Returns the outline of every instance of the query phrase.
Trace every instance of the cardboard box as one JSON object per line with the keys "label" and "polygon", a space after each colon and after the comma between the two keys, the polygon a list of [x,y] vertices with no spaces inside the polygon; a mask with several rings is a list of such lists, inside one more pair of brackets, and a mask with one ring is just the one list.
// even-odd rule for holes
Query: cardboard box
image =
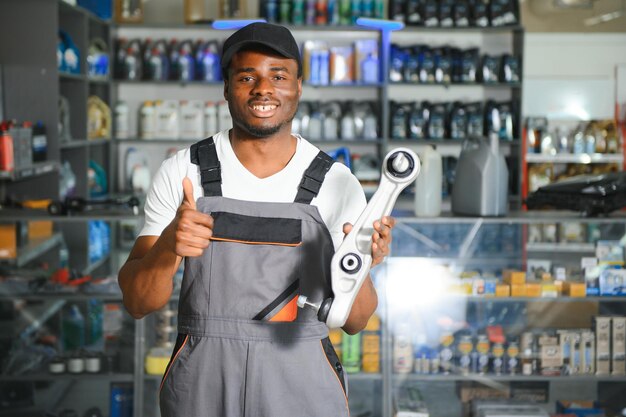
{"label": "cardboard box", "polygon": [[526,283],[525,286],[525,295],[528,297],[541,297],[542,295],[542,284],[538,283]]}
{"label": "cardboard box", "polygon": [[570,297],[586,297],[587,288],[585,283],[577,282],[564,282],[564,294]]}
{"label": "cardboard box", "polygon": [[593,332],[589,331],[583,331],[581,334],[581,341],[580,345],[581,351],[581,373],[584,374],[591,375],[595,373],[595,336]]}
{"label": "cardboard box", "polygon": [[612,375],[626,375],[626,317],[620,317],[612,317],[612,341],[611,345],[612,349],[611,362],[611,370]]}
{"label": "cardboard box", "polygon": [[601,272],[599,278],[600,295],[620,295],[618,296],[626,295],[626,270],[616,266],[609,266]]}
{"label": "cardboard box", "polygon": [[497,284],[495,288],[495,296],[498,297],[508,297],[511,295],[510,286],[507,284]]}
{"label": "cardboard box", "polygon": [[610,371],[611,353],[610,349],[611,335],[611,317],[595,317],[596,356],[596,375],[608,375]]}
{"label": "cardboard box", "polygon": [[563,363],[563,360],[560,347],[558,343],[558,338],[555,336],[549,336],[545,335],[540,337],[538,341],[540,346],[541,372],[544,375],[556,375],[560,374],[561,367]]}
{"label": "cardboard box", "polygon": [[526,281],[526,272],[506,269],[503,272],[503,281],[509,285],[518,284],[524,284]]}
{"label": "cardboard box", "polygon": [[572,370],[571,368],[572,354],[571,350],[572,346],[572,336],[570,331],[566,330],[558,330],[557,332],[559,339],[559,344],[561,352],[563,371],[564,374],[567,375],[571,374]]}
{"label": "cardboard box", "polygon": [[11,223],[9,224],[0,224],[0,259],[13,259],[17,257],[18,239],[18,223]]}
{"label": "cardboard box", "polygon": [[526,284],[513,284],[510,286],[511,290],[511,296],[514,297],[525,297],[526,295]]}
{"label": "cardboard box", "polygon": [[53,232],[53,221],[28,221],[28,236],[29,240],[32,239],[39,239],[51,237]]}

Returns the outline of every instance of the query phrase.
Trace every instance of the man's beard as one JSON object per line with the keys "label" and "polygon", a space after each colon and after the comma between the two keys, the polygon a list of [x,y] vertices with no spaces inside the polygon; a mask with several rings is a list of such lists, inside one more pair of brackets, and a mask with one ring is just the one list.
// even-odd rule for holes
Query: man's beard
{"label": "man's beard", "polygon": [[240,120],[237,124],[244,130],[248,133],[255,137],[260,138],[264,138],[269,137],[277,133],[284,127],[292,122],[296,114],[295,110],[292,115],[284,121],[275,125],[271,126],[254,126],[249,124],[244,120]]}

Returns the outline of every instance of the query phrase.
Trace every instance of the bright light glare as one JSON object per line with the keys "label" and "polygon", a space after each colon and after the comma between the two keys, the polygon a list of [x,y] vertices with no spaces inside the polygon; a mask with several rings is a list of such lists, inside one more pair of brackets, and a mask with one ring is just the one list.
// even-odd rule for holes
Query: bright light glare
{"label": "bright light glare", "polygon": [[439,304],[442,297],[446,295],[446,290],[450,285],[452,281],[452,275],[448,269],[444,266],[435,264],[426,259],[418,259],[411,262],[401,262],[396,264],[390,265],[389,276],[389,280],[387,286],[387,294],[391,309],[405,309],[409,310],[415,307],[422,308]]}

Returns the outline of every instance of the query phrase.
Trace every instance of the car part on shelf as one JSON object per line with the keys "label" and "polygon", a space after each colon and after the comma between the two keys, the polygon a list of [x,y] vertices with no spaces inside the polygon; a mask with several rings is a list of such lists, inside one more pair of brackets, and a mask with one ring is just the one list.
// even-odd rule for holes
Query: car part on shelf
{"label": "car part on shelf", "polygon": [[529,209],[535,209],[549,207],[579,211],[584,216],[594,216],[600,214],[607,214],[612,211],[626,207],[626,171],[598,175],[581,175],[568,178],[539,188],[528,196],[526,204]]}

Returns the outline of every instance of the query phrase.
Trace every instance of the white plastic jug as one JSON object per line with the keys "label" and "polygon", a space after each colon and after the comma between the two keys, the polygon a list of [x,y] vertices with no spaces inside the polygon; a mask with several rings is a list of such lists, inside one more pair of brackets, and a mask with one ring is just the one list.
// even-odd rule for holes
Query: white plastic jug
{"label": "white plastic jug", "polygon": [[435,217],[441,215],[442,195],[442,158],[439,152],[432,146],[427,146],[422,152],[418,152],[421,162],[421,171],[416,180],[415,187],[415,196],[414,211],[416,216],[421,217]]}

